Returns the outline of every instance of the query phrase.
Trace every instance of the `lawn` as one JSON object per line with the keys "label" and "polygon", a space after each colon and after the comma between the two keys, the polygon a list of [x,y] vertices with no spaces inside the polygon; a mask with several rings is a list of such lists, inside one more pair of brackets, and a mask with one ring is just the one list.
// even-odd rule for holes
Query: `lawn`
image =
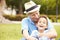
{"label": "lawn", "polygon": [[21,37],[21,24],[0,24],[0,40],[19,40]]}
{"label": "lawn", "polygon": [[[21,40],[22,35],[21,34],[21,24],[0,24],[0,40]],[[58,40],[60,37],[60,25],[55,25],[55,28],[58,34],[58,37],[55,39]]]}
{"label": "lawn", "polygon": [[56,39],[56,40],[60,40],[60,25],[55,25],[55,29],[56,29],[58,35]]}

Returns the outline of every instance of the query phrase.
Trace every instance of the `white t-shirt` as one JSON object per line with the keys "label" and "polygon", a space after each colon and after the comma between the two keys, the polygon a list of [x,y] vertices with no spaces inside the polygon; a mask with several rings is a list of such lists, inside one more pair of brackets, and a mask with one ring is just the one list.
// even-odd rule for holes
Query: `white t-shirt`
{"label": "white t-shirt", "polygon": [[[37,38],[37,40],[54,40],[52,39],[47,38],[49,37],[44,36],[40,37],[39,34],[38,30],[34,30],[34,32],[33,30],[31,36]],[[44,33],[47,33],[48,31],[49,30],[45,30]]]}

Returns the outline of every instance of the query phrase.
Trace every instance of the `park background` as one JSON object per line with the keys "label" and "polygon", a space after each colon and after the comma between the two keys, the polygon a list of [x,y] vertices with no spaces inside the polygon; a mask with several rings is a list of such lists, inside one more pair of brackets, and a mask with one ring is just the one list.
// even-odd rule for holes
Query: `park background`
{"label": "park background", "polygon": [[[29,2],[27,1],[31,1],[29,0],[0,0],[0,40],[21,40],[22,36],[21,31],[21,20],[26,17],[28,16],[25,14],[24,13],[24,9],[25,11],[24,7],[24,3]],[[41,5],[40,14],[41,15],[47,15],[54,26],[55,30],[56,29],[58,35],[56,39],[57,40],[59,40],[60,38],[60,0],[31,0],[33,1],[37,4],[40,5]]]}

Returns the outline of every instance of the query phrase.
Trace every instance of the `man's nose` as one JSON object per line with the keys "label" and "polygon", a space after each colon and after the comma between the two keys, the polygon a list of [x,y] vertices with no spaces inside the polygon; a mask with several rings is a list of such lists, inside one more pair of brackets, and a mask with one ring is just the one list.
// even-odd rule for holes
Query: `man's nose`
{"label": "man's nose", "polygon": [[39,18],[39,16],[37,15],[34,16],[37,18]]}

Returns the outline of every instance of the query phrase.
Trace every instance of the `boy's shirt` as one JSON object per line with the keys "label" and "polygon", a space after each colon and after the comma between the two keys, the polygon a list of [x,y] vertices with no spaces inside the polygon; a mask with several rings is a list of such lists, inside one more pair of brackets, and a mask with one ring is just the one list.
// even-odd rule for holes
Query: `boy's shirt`
{"label": "boy's shirt", "polygon": [[[30,36],[37,38],[37,40],[53,40],[48,38],[49,37],[44,36],[40,37],[39,34],[38,30],[36,30],[32,31],[32,34]],[[48,31],[49,30],[45,30],[44,33],[47,33]]]}

